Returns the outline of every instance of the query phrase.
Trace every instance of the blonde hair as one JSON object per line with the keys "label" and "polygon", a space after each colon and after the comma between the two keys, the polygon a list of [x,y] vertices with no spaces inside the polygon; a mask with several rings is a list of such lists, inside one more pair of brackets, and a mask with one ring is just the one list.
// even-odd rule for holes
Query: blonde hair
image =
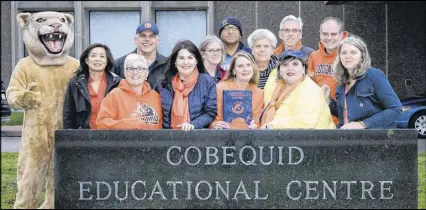
{"label": "blonde hair", "polygon": [[241,57],[245,58],[250,61],[251,64],[253,69],[253,75],[249,82],[249,83],[257,86],[259,78],[259,70],[255,62],[253,57],[248,53],[244,51],[238,51],[232,58],[231,64],[230,66],[229,73],[227,77],[224,81],[231,81],[235,80],[236,76],[234,72],[234,69],[236,64],[236,60]]}
{"label": "blonde hair", "polygon": [[351,36],[342,40],[339,44],[337,50],[337,56],[334,62],[332,67],[335,72],[335,76],[338,82],[342,84],[349,84],[350,76],[348,71],[342,64],[340,54],[341,49],[343,44],[346,44],[354,46],[360,50],[361,54],[361,58],[360,63],[358,63],[356,68],[354,72],[357,78],[358,77],[364,75],[367,69],[371,67],[371,59],[366,45],[361,38],[355,36]]}

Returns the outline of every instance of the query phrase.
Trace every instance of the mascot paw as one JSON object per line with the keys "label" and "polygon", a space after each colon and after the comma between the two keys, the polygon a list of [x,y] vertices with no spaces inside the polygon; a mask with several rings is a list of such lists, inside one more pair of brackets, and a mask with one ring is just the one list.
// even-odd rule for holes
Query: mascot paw
{"label": "mascot paw", "polygon": [[36,89],[36,83],[33,82],[29,84],[27,89],[24,93],[24,98],[27,109],[36,108],[38,108],[42,101],[41,94],[39,91],[35,91]]}

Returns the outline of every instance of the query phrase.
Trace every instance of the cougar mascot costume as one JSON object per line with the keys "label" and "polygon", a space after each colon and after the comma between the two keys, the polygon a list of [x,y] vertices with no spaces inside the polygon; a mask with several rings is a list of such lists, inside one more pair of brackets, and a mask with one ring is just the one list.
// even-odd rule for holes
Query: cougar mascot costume
{"label": "cougar mascot costume", "polygon": [[18,62],[12,74],[9,86],[6,93],[9,104],[15,108],[24,110],[24,122],[21,143],[18,160],[17,177],[17,193],[14,208],[35,208],[40,197],[44,183],[46,183],[46,193],[45,200],[41,208],[54,208],[54,157],[54,130],[62,129],[63,103],[66,87],[79,65],[78,59],[67,56],[74,40],[74,36],[70,28],[74,20],[71,15],[57,12],[40,12],[32,15],[28,13],[21,13],[17,15],[17,20],[20,26],[24,42],[30,55],[22,59]]}

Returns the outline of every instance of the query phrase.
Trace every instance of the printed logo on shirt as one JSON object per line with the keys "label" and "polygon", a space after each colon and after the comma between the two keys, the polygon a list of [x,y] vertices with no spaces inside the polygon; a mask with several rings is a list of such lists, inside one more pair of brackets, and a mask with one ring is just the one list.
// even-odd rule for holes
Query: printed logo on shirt
{"label": "printed logo on shirt", "polygon": [[136,118],[145,121],[145,123],[150,124],[157,125],[159,122],[159,118],[157,113],[155,110],[155,109],[148,105],[147,104],[138,102],[136,110],[132,113],[131,114],[130,118]]}
{"label": "printed logo on shirt", "polygon": [[319,75],[323,75],[334,76],[335,74],[334,70],[333,70],[331,65],[329,64],[318,64],[316,67],[316,74]]}

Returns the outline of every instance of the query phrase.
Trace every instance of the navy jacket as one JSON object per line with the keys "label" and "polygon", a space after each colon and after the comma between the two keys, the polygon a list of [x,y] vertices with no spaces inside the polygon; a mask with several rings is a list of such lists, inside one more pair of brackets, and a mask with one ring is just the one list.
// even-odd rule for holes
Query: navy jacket
{"label": "navy jacket", "polygon": [[[364,75],[358,77],[355,84],[346,95],[346,99],[348,114],[348,121],[361,121],[366,125],[368,129],[391,129],[396,128],[395,122],[402,113],[402,106],[400,101],[390,84],[387,78],[381,70],[370,67]],[[345,85],[341,84],[336,88],[336,101],[331,100],[330,107],[331,111],[338,114],[339,122],[338,128],[339,127],[343,126],[344,108]]]}
{"label": "navy jacket", "polygon": [[[213,121],[216,117],[217,113],[216,88],[216,84],[215,79],[211,77],[208,73],[200,73],[196,84],[193,89],[190,93],[188,97],[189,108],[190,118],[190,122],[197,129],[208,128]],[[174,92],[172,88],[172,84],[169,84],[165,87],[162,86],[162,82],[157,82],[154,89],[160,94],[161,98],[163,117],[163,128],[167,129],[171,129],[171,114],[172,106],[173,102]]]}

